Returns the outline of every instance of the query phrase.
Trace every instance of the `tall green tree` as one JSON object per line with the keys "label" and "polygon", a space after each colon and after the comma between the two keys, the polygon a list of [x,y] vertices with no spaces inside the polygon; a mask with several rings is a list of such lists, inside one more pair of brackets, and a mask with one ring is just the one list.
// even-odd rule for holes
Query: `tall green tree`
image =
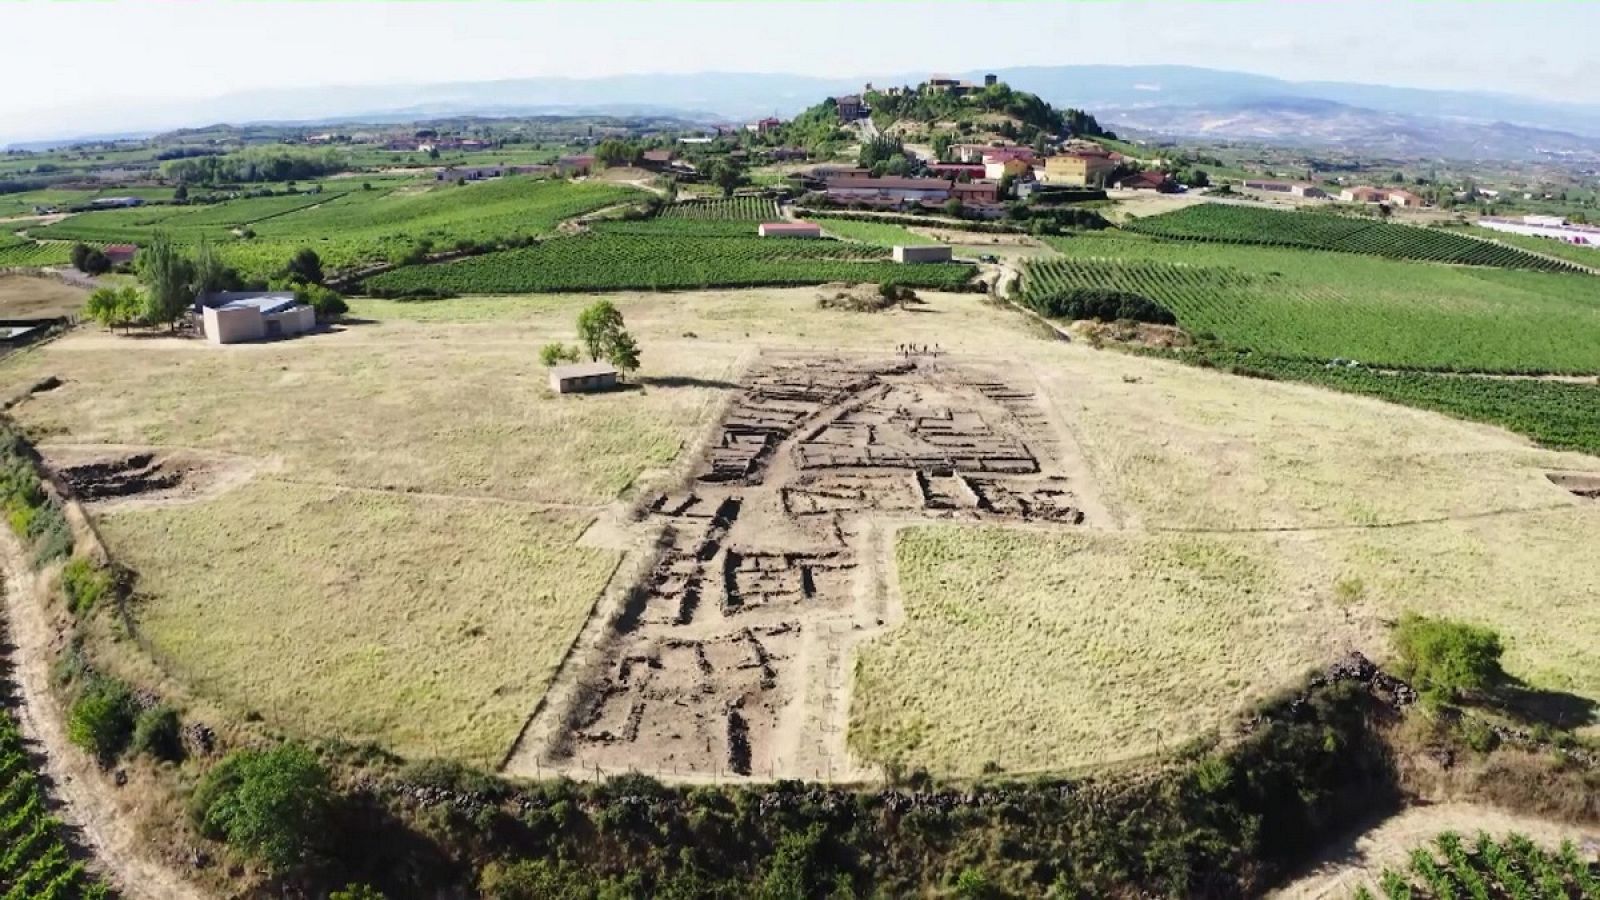
{"label": "tall green tree", "polygon": [[592,362],[604,357],[616,334],[624,330],[624,322],[622,314],[610,301],[600,300],[592,304],[581,312],[578,319],[579,336]]}
{"label": "tall green tree", "polygon": [[139,279],[146,289],[143,319],[148,325],[165,324],[172,325],[193,306],[196,294],[194,287],[195,268],[193,264],[165,232],[155,232],[149,245],[140,255]]}
{"label": "tall green tree", "polygon": [[142,292],[136,287],[130,285],[120,288],[99,288],[88,297],[85,312],[90,318],[108,328],[127,327],[136,322],[144,310],[145,302]]}
{"label": "tall green tree", "polygon": [[290,279],[308,284],[321,285],[324,280],[324,274],[320,257],[312,248],[301,248],[291,259],[286,268],[286,272]]}
{"label": "tall green tree", "polygon": [[194,288],[197,294],[227,290],[236,277],[222,260],[215,246],[203,236],[197,246],[194,267]]}

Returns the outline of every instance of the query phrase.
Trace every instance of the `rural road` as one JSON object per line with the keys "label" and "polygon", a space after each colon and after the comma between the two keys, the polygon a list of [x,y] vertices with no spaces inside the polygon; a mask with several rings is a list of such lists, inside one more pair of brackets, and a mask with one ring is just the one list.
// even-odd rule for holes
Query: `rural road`
{"label": "rural road", "polygon": [[175,870],[159,861],[158,848],[139,834],[133,823],[133,797],[117,797],[110,782],[85,755],[68,741],[62,712],[50,688],[50,649],[62,641],[37,599],[38,581],[18,540],[7,529],[0,536],[0,553],[3,557],[5,608],[11,672],[21,703],[12,710],[26,738],[40,751],[51,794],[61,805],[53,812],[76,833],[77,841],[94,855],[98,870],[128,900],[204,900],[204,896]]}

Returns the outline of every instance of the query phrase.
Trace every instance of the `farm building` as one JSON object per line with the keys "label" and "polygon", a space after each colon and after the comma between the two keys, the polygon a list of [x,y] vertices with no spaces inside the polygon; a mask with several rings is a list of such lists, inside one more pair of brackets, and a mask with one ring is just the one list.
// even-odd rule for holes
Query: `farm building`
{"label": "farm building", "polygon": [[616,388],[619,382],[619,372],[613,365],[603,362],[591,362],[551,367],[549,374],[549,382],[551,390],[558,394],[601,391]]}
{"label": "farm building", "polygon": [[936,177],[958,179],[965,177],[975,180],[985,177],[985,166],[981,163],[935,163],[928,166],[930,173]]}
{"label": "farm building", "polygon": [[1341,201],[1370,204],[1386,203],[1396,206],[1408,208],[1419,208],[1426,205],[1425,199],[1417,194],[1399,189],[1385,189],[1366,186],[1343,189],[1338,196]]}
{"label": "farm building", "polygon": [[435,173],[436,180],[450,182],[463,180],[474,181],[496,178],[506,175],[533,174],[546,174],[552,170],[552,166],[542,165],[512,166],[454,167],[445,167]]}
{"label": "farm building", "polygon": [[144,202],[142,198],[130,196],[122,196],[118,197],[103,197],[90,200],[90,206],[97,208],[124,208],[141,206]]}
{"label": "farm building", "polygon": [[826,183],[826,192],[830,200],[840,201],[867,200],[907,201],[941,203],[950,198],[953,182],[941,179],[898,177],[866,178],[857,177],[829,178]]}
{"label": "farm building", "polygon": [[131,264],[137,255],[138,249],[136,245],[124,243],[106,245],[101,251],[113,266]]}
{"label": "farm building", "polygon": [[639,166],[643,168],[655,171],[660,171],[669,167],[675,154],[670,150],[660,149],[645,150],[641,155]]}
{"label": "farm building", "polygon": [[1494,217],[1482,217],[1477,221],[1480,226],[1498,231],[1559,240],[1565,243],[1594,248],[1600,251],[1600,227],[1568,224],[1562,217],[1529,215],[1518,219]]}
{"label": "farm building", "polygon": [[1322,189],[1312,184],[1300,182],[1289,182],[1266,180],[1254,180],[1248,179],[1243,182],[1243,187],[1247,189],[1275,193],[1284,193],[1299,197],[1313,199],[1326,199],[1329,195]]}
{"label": "farm building", "polygon": [[998,158],[986,157],[984,177],[996,180],[1009,176],[1015,178],[1032,177],[1033,169],[1032,163],[1028,159],[1020,157]]}
{"label": "farm building", "polygon": [[315,327],[315,312],[311,307],[299,302],[291,291],[246,292],[219,292],[203,295],[199,301],[203,330],[207,339],[216,344],[228,344],[290,336],[307,332]]}
{"label": "farm building", "polygon": [[852,122],[863,117],[865,108],[859,95],[846,95],[835,98],[838,117],[841,122]]}
{"label": "farm building", "polygon": [[771,222],[758,224],[758,236],[763,237],[782,237],[819,238],[823,235],[821,229],[817,224],[806,222]]}
{"label": "farm building", "polygon": [[952,248],[947,245],[933,245],[913,246],[895,245],[893,249],[893,260],[898,263],[931,263],[948,262],[952,260]]}
{"label": "farm building", "polygon": [[1124,190],[1149,190],[1164,193],[1176,193],[1179,189],[1177,182],[1167,173],[1150,171],[1137,173],[1120,178],[1114,181],[1112,186]]}
{"label": "farm building", "polygon": [[951,189],[951,194],[953,198],[961,200],[964,205],[984,205],[1000,203],[999,186],[998,182],[985,180],[968,182],[956,182]]}
{"label": "farm building", "polygon": [[1046,158],[1039,179],[1045,183],[1074,186],[1101,186],[1116,168],[1108,153],[1088,151],[1075,151]]}
{"label": "farm building", "polygon": [[773,117],[769,117],[759,120],[755,125],[755,130],[760,134],[765,134],[778,129],[782,126],[782,122],[779,118]]}

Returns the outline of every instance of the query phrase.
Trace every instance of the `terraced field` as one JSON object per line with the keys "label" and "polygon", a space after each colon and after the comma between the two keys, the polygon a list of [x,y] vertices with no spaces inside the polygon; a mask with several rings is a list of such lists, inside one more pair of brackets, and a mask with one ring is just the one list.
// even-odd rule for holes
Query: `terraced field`
{"label": "terraced field", "polygon": [[1320,213],[1296,212],[1207,203],[1135,221],[1126,226],[1130,230],[1149,235],[1184,240],[1300,247],[1412,260],[1557,272],[1571,267],[1562,262],[1450,232]]}
{"label": "terraced field", "polygon": [[1143,294],[1172,310],[1189,333],[1212,337],[1228,346],[1292,360],[1355,359],[1370,365],[1413,370],[1584,374],[1600,372],[1600,281],[1589,275],[1438,266],[1285,248],[1249,247],[1153,240],[1127,234],[1052,239],[1051,244],[1067,258],[1036,261],[1025,269],[1023,298],[1031,303],[1073,288],[1110,288]]}

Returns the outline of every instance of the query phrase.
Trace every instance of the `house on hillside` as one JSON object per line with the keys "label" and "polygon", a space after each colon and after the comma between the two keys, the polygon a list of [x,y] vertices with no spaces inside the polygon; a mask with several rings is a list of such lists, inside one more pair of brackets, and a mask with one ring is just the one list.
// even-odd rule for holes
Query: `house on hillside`
{"label": "house on hillside", "polygon": [[653,149],[643,151],[640,158],[639,167],[653,171],[662,171],[670,167],[674,157],[673,151],[666,149]]}
{"label": "house on hillside", "polygon": [[1001,202],[998,181],[981,180],[969,182],[957,182],[951,186],[951,196],[969,206],[975,205],[980,206],[997,204]]}
{"label": "house on hillside", "polygon": [[1019,157],[1009,158],[988,158],[984,165],[984,178],[998,180],[1008,176],[1015,178],[1031,178],[1033,174],[1033,167],[1031,162],[1027,159]]}
{"label": "house on hillside", "polygon": [[138,250],[137,245],[124,243],[106,245],[101,252],[113,266],[118,266],[130,264],[135,260]]}
{"label": "house on hillside", "polygon": [[201,295],[196,302],[204,335],[213,344],[228,344],[286,337],[311,331],[316,325],[315,311],[309,306],[299,302],[291,291],[244,291],[240,292],[214,292]]}
{"label": "house on hillside", "polygon": [[1371,204],[1383,202],[1385,195],[1384,191],[1368,186],[1359,186],[1342,189],[1338,196],[1340,201],[1351,203],[1364,203]]}
{"label": "house on hillside", "polygon": [[755,122],[755,129],[758,134],[766,134],[770,132],[778,130],[782,125],[781,119],[774,117],[766,117]]}
{"label": "house on hillside", "polygon": [[834,98],[839,121],[843,123],[853,122],[863,117],[865,108],[859,95],[847,95]]}
{"label": "house on hillside", "polygon": [[1093,186],[1102,186],[1117,167],[1106,152],[1076,151],[1045,158],[1040,180],[1047,184],[1084,187]]}
{"label": "house on hillside", "polygon": [[1124,176],[1113,181],[1111,186],[1125,190],[1148,190],[1163,193],[1177,193],[1180,189],[1178,183],[1167,173],[1156,171],[1147,171]]}
{"label": "house on hillside", "polygon": [[1486,216],[1478,219],[1477,224],[1483,227],[1498,231],[1558,240],[1564,243],[1597,249],[1597,263],[1600,263],[1600,227],[1569,224],[1566,219],[1556,216],[1526,215],[1518,219]]}
{"label": "house on hillside", "polygon": [[1420,208],[1427,205],[1426,200],[1421,196],[1412,192],[1401,189],[1391,189],[1384,192],[1386,201],[1394,206],[1405,208]]}
{"label": "house on hillside", "polygon": [[556,170],[564,176],[570,177],[590,174],[596,167],[596,156],[588,154],[583,155],[574,155],[559,157],[555,164]]}
{"label": "house on hillside", "polygon": [[929,172],[935,177],[955,179],[967,178],[977,180],[985,177],[985,166],[981,163],[932,163],[928,167]]}
{"label": "house on hillside", "polygon": [[803,161],[809,158],[809,153],[804,147],[774,147],[767,153],[773,161]]}

